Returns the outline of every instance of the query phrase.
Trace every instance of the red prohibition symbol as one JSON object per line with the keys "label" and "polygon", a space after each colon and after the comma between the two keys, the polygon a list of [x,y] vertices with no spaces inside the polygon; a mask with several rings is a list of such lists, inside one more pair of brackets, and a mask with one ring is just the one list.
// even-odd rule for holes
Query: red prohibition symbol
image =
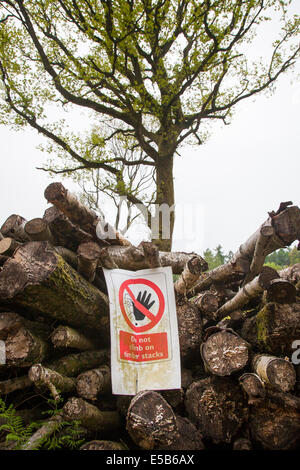
{"label": "red prohibition symbol", "polygon": [[[126,322],[131,329],[136,332],[143,332],[153,328],[160,320],[164,312],[165,304],[164,297],[160,289],[156,284],[149,280],[140,278],[141,279],[131,279],[123,282],[120,287],[119,292],[119,298],[120,308]],[[158,297],[159,303],[159,307],[158,311],[156,315],[154,315],[137,300],[134,295],[129,286],[131,284],[141,284],[149,287],[154,290]],[[125,289],[130,297],[135,307],[139,309],[150,321],[148,324],[138,327],[134,325],[128,317],[124,305],[124,295]]]}

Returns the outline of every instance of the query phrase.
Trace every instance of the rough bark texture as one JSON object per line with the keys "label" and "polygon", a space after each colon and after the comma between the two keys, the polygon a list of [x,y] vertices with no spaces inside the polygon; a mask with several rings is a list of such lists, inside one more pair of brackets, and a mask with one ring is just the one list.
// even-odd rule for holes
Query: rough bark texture
{"label": "rough bark texture", "polygon": [[249,405],[255,403],[260,400],[265,398],[266,394],[266,391],[264,383],[258,375],[253,373],[245,373],[239,378],[239,382],[242,388],[248,397],[248,401]]}
{"label": "rough bark texture", "polygon": [[189,450],[204,450],[204,445],[202,441],[202,437],[201,433],[197,429],[188,419],[178,415],[176,415],[176,422],[179,434],[179,437],[171,444],[167,446],[158,446],[158,450],[186,451]]}
{"label": "rough bark texture", "polygon": [[218,300],[217,296],[213,293],[209,291],[205,291],[207,292],[200,293],[194,300],[195,305],[196,304],[199,309],[201,313],[206,319],[214,321],[216,320],[216,312],[218,309]]}
{"label": "rough bark texture", "polygon": [[84,372],[77,377],[76,382],[76,387],[78,395],[85,399],[95,401],[99,395],[104,394],[111,392],[111,380],[110,369],[106,366]]}
{"label": "rough bark texture", "polygon": [[147,263],[149,268],[153,268],[160,267],[161,263],[159,253],[157,246],[150,242],[145,242],[144,240],[139,246],[143,251],[145,259]]}
{"label": "rough bark texture", "polygon": [[176,301],[178,325],[179,338],[181,358],[184,364],[188,364],[189,362],[200,358],[199,349],[202,338],[202,321],[200,313],[197,307],[193,304],[181,298]]}
{"label": "rough bark texture", "polygon": [[30,240],[24,230],[24,227],[26,223],[26,219],[18,215],[14,214],[10,216],[7,219],[4,223],[1,228],[1,232],[4,238],[5,237],[10,237],[20,242],[25,242]]}
{"label": "rough bark texture", "polygon": [[241,330],[241,336],[253,345],[253,347],[262,352],[269,352],[275,354],[285,354],[290,357],[292,350],[292,345],[293,341],[299,339],[300,331],[300,303],[287,304],[269,303],[259,311],[259,313],[251,318],[246,319]]}
{"label": "rough bark texture", "polygon": [[70,327],[62,326],[57,327],[51,336],[51,340],[54,346],[58,348],[71,348],[78,349],[83,351],[88,350],[95,350],[100,344],[100,342],[92,339],[90,339],[80,332]]}
{"label": "rough bark texture", "polygon": [[15,391],[20,390],[31,387],[32,383],[28,376],[26,375],[27,376],[22,376],[7,380],[0,382],[0,395],[6,395]]}
{"label": "rough bark texture", "polygon": [[189,418],[197,427],[204,438],[209,440],[216,444],[221,443],[229,443],[247,419],[248,411],[245,401],[239,386],[231,379],[215,377],[211,377],[193,383],[188,389],[186,393],[186,408]]}
{"label": "rough bark texture", "polygon": [[80,244],[77,251],[78,257],[78,272],[84,276],[89,282],[93,282],[95,278],[97,266],[100,259],[101,250],[98,244],[94,242],[85,242],[87,243]]}
{"label": "rough bark texture", "polygon": [[68,377],[75,377],[82,372],[104,364],[108,362],[109,356],[109,352],[106,350],[99,350],[95,351],[88,351],[77,354],[70,354],[66,356],[47,363],[47,367],[59,373]]}
{"label": "rough bark texture", "polygon": [[247,364],[249,360],[249,351],[250,345],[236,334],[234,332],[226,331],[218,331],[211,334],[201,345],[201,355],[207,369],[213,374],[221,376],[228,376],[243,369]]}
{"label": "rough bark texture", "polygon": [[184,294],[193,287],[199,278],[200,274],[208,268],[208,264],[204,259],[199,256],[195,256],[189,260],[186,264],[184,269],[180,277],[176,281],[174,285],[175,290],[179,294]]}
{"label": "rough bark texture", "polygon": [[297,263],[285,269],[280,271],[279,273],[281,278],[293,283],[294,284],[298,284],[296,283],[300,281],[300,263]]}
{"label": "rough bark texture", "polygon": [[107,335],[108,329],[108,297],[91,285],[63,260],[47,242],[28,242],[18,249],[13,258],[6,263],[0,274],[0,299],[16,306],[24,307],[74,326],[84,326],[88,328],[95,328],[101,330]]}
{"label": "rough bark texture", "polygon": [[140,448],[150,450],[160,446],[167,446],[173,443],[179,436],[177,424],[175,415],[170,406],[159,393],[152,391],[141,391],[132,400],[127,415],[127,420],[126,428],[132,439]]}
{"label": "rough bark texture", "polygon": [[93,405],[88,403],[81,398],[72,397],[68,401],[63,408],[63,414],[66,419],[71,420],[79,420],[83,426],[89,430],[94,431],[108,431],[114,430],[120,427],[120,419],[118,413],[115,411],[100,411],[97,407]]}
{"label": "rough bark texture", "polygon": [[59,399],[59,392],[72,392],[75,388],[75,380],[68,377],[63,376],[55,371],[42,366],[42,364],[34,364],[30,369],[28,373],[29,379],[33,382],[36,387],[47,387],[55,399]]}
{"label": "rough bark texture", "polygon": [[41,362],[51,355],[51,348],[44,335],[43,336],[39,335],[35,332],[31,331],[21,326],[16,332],[9,333],[5,341],[6,351],[6,364],[9,366],[28,367],[37,362]]}
{"label": "rough bark texture", "polygon": [[250,440],[245,438],[239,438],[235,440],[233,444],[233,450],[242,451],[252,450],[252,444]]}

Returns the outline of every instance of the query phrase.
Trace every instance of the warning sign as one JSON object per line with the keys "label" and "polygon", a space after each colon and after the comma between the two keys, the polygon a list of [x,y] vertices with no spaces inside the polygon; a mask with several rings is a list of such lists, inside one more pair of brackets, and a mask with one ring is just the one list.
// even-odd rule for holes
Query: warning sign
{"label": "warning sign", "polygon": [[181,388],[180,359],[176,308],[171,267],[150,269],[134,272],[116,269],[112,270],[103,269],[108,288],[110,304],[111,342],[111,365],[113,394],[133,395],[144,389],[153,390],[174,389]]}

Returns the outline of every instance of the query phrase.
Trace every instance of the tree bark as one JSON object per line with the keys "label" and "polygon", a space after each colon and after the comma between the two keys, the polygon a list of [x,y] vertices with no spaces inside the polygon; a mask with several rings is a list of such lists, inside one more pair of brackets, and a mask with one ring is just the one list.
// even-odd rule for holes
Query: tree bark
{"label": "tree bark", "polygon": [[111,392],[111,379],[110,370],[108,366],[102,366],[102,367],[84,372],[77,377],[76,382],[76,387],[78,395],[85,399],[95,401],[99,395],[104,394]]}
{"label": "tree bark", "polygon": [[212,374],[220,376],[228,376],[243,369],[247,364],[249,360],[249,354],[250,345],[236,334],[232,331],[215,331],[202,343],[200,349],[203,360],[206,367]]}
{"label": "tree bark", "polygon": [[3,236],[4,237],[8,237],[13,238],[18,241],[23,243],[24,242],[29,241],[29,239],[27,235],[24,230],[24,227],[26,223],[26,219],[18,215],[14,214],[10,216],[7,219],[4,223],[1,228],[1,232]]}
{"label": "tree bark", "polygon": [[83,351],[90,350],[96,350],[100,342],[93,339],[87,337],[79,331],[76,330],[70,327],[64,326],[60,326],[54,330],[51,336],[51,340],[55,348],[71,348],[78,349]]}
{"label": "tree bark", "polygon": [[298,302],[291,304],[268,303],[260,310],[258,314],[245,320],[240,332],[241,336],[252,345],[254,349],[263,352],[268,352],[274,354],[284,354],[290,357],[293,351],[292,346],[293,341],[299,339],[300,331],[300,306]]}
{"label": "tree bark", "polygon": [[93,405],[88,403],[81,398],[71,397],[63,407],[63,413],[64,417],[68,420],[79,420],[83,427],[87,428],[88,430],[95,431],[108,432],[120,428],[120,419],[117,411],[100,411],[97,407]]}
{"label": "tree bark", "polygon": [[286,280],[294,284],[297,284],[300,280],[300,263],[299,263],[294,264],[294,265],[280,271],[279,274],[281,278]]}
{"label": "tree bark", "polygon": [[9,333],[5,341],[6,353],[6,366],[29,367],[35,363],[44,361],[52,353],[51,348],[45,336],[41,336],[36,333],[24,327],[20,327],[16,332]]}
{"label": "tree bark", "polygon": [[20,390],[31,387],[32,383],[28,376],[26,375],[27,376],[23,376],[17,377],[0,382],[0,395],[6,395],[15,391]]}
{"label": "tree bark", "polygon": [[0,242],[0,255],[7,256],[11,256],[17,248],[21,246],[21,243],[15,240],[14,238],[6,237],[7,238],[3,238]]}
{"label": "tree bark", "polygon": [[2,312],[0,315],[0,339],[6,340],[8,335],[13,333],[22,327],[29,329],[37,334],[41,334],[44,338],[48,338],[51,333],[52,329],[49,325],[41,322],[33,321],[29,320],[18,314],[14,312]]}
{"label": "tree bark", "polygon": [[31,220],[26,223],[24,229],[28,237],[31,241],[49,241],[50,244],[55,245],[55,240],[48,225],[48,224],[45,219],[40,218],[36,218]]}
{"label": "tree bark", "polygon": [[65,393],[73,391],[75,388],[75,381],[71,378],[62,375],[52,370],[45,367],[40,364],[34,364],[30,369],[28,373],[28,377],[34,384],[37,388],[43,387],[47,387],[55,400],[59,400],[59,392]]}
{"label": "tree bark", "polygon": [[208,319],[209,320],[216,321],[216,312],[218,309],[218,300],[216,296],[212,292],[208,291],[201,293],[193,300],[193,301],[199,309],[204,318]]}
{"label": "tree bark", "polygon": [[242,388],[248,397],[248,404],[250,405],[255,403],[266,397],[266,391],[264,383],[258,375],[253,373],[245,373],[239,378],[239,382]]}
{"label": "tree bark", "polygon": [[78,257],[78,272],[84,276],[89,282],[93,282],[95,278],[97,266],[100,259],[101,250],[98,244],[94,242],[85,242],[87,243],[80,244],[77,251]]}
{"label": "tree bark", "polygon": [[236,295],[217,310],[216,315],[219,320],[226,315],[226,314],[239,309],[261,294],[263,291],[269,287],[271,281],[279,277],[277,271],[267,266],[264,266],[261,271],[261,273],[246,285],[240,289]]}
{"label": "tree bark", "polygon": [[211,377],[193,383],[188,389],[186,393],[186,408],[189,418],[196,426],[204,438],[208,439],[216,444],[225,443],[230,443],[233,437],[246,421],[248,416],[248,412],[244,398],[240,388],[235,382],[228,378]]}
{"label": "tree bark", "polygon": [[201,315],[197,307],[193,303],[189,302],[182,298],[177,298],[176,302],[177,312],[178,327],[180,350],[182,363],[187,365],[191,362],[197,361],[199,357],[199,349],[202,339],[202,322]]}
{"label": "tree bark", "polygon": [[47,242],[29,242],[18,249],[14,256],[4,266],[0,274],[0,297],[3,302],[26,308],[52,318],[60,320],[70,325],[99,330],[106,338],[109,332],[108,303],[108,297],[90,284],[62,259]]}
{"label": "tree bark", "polygon": [[76,354],[70,354],[59,359],[53,360],[47,363],[46,367],[64,376],[71,377],[75,377],[79,374],[87,370],[97,367],[101,366],[107,362],[109,358],[109,354],[108,350],[102,349],[103,350],[88,351]]}
{"label": "tree bark", "polygon": [[199,256],[195,256],[187,262],[181,275],[176,281],[174,285],[175,290],[178,294],[183,295],[189,290],[193,287],[199,278],[200,274],[208,268],[208,264],[204,259]]}
{"label": "tree bark", "polygon": [[97,226],[101,225],[100,232],[107,232],[108,236],[104,241],[112,244],[129,245],[130,243],[118,232],[111,226],[109,224],[105,223],[104,216],[99,217],[96,213],[84,205],[60,183],[52,183],[45,189],[45,199],[54,205],[70,219],[72,223],[79,225],[81,229],[93,236],[93,240],[101,244],[101,240],[97,234]]}
{"label": "tree bark", "polygon": [[294,388],[296,381],[296,373],[292,363],[284,359],[278,358],[274,356],[265,355],[261,354],[262,355],[255,355],[252,361],[252,367],[255,372],[263,381],[284,392],[288,392]]}
{"label": "tree bark", "polygon": [[151,450],[160,446],[167,446],[176,440],[179,436],[175,414],[170,406],[159,393],[152,391],[141,391],[132,400],[127,415],[127,420],[126,428],[133,441],[142,449]]}

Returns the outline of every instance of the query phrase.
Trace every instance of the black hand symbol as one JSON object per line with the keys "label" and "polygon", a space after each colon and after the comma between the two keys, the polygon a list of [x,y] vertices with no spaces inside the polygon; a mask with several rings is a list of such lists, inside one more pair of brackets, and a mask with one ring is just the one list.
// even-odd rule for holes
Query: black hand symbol
{"label": "black hand symbol", "polygon": [[[151,301],[150,303],[151,293],[149,293],[147,297],[147,291],[144,291],[143,296],[141,290],[138,294],[136,301],[140,302],[148,311],[152,307],[155,302],[155,300]],[[133,301],[132,300],[133,312],[136,320],[139,321],[143,320],[146,316],[135,306]]]}

